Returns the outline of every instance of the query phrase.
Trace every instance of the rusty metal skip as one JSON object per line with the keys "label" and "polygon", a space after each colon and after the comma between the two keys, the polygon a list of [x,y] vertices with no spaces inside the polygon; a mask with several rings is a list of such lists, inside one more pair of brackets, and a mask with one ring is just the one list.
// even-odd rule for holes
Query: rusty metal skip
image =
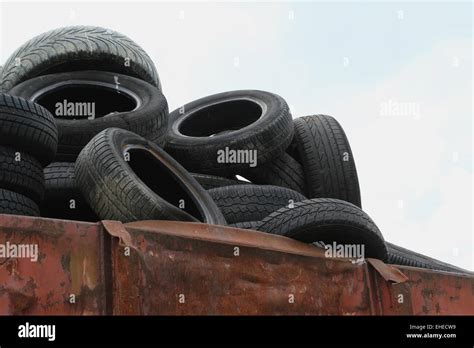
{"label": "rusty metal skip", "polygon": [[129,315],[366,315],[449,315],[474,313],[474,279],[473,275],[433,271],[417,268],[386,265],[379,260],[369,259],[360,264],[354,264],[348,260],[325,258],[322,249],[283,237],[249,230],[195,223],[164,221],[143,221],[125,224],[115,221],[91,223],[9,215],[0,215],[0,244],[37,244],[39,253],[37,261],[26,258],[0,258],[0,314],[41,315]]}

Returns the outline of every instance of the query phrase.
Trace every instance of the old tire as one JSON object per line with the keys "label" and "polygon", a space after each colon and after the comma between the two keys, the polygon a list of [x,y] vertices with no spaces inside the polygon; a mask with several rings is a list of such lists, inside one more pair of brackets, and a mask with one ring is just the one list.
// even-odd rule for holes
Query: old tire
{"label": "old tire", "polygon": [[83,198],[75,182],[74,167],[74,163],[66,162],[55,162],[44,168],[45,188],[45,193],[43,202],[40,205],[41,216],[45,217],[81,221],[98,221],[99,219]]}
{"label": "old tire", "polygon": [[386,242],[388,253],[388,263],[391,264],[422,268],[435,270],[439,270],[448,272],[465,273],[472,273],[460,268],[435,259],[429,257],[412,251],[394,244]]}
{"label": "old tire", "polygon": [[[96,135],[81,152],[75,164],[76,182],[85,199],[101,219],[108,219],[126,222],[155,219],[164,220],[199,221],[211,224],[226,225],[225,219],[209,195],[200,185],[185,169],[163,150],[154,144],[131,132],[116,128],[109,128]],[[177,207],[184,202],[183,210]]]}
{"label": "old tire", "polygon": [[39,76],[62,72],[93,70],[105,71],[132,76],[145,81],[161,89],[160,83],[156,69],[151,59],[142,48],[126,36],[108,29],[90,26],[71,26],[56,29],[43,33],[29,40],[15,51],[7,60],[0,76],[0,91],[6,92],[23,81]]}
{"label": "old tire", "polygon": [[11,191],[0,188],[0,214],[11,214],[16,215],[35,216],[39,216],[39,210],[38,206],[34,201],[27,197],[21,194]]}
{"label": "old tire", "polygon": [[273,212],[281,208],[306,199],[307,198],[295,191],[281,187],[266,185],[237,185],[233,186],[227,186],[208,190],[209,194],[220,209],[228,223],[235,223],[251,221],[259,221]]}
{"label": "old tire", "polygon": [[[74,161],[81,150],[94,136],[104,129],[114,127],[130,130],[163,147],[167,131],[168,121],[168,108],[166,98],[157,88],[146,82],[133,77],[106,72],[92,71],[79,71],[41,76],[24,82],[13,88],[10,93],[40,104],[54,114],[59,134],[59,143],[56,161]],[[94,111],[94,119],[89,119],[83,115],[58,116],[58,111]]]}
{"label": "old tire", "polygon": [[257,154],[257,165],[268,162],[273,158],[282,154],[290,143],[293,136],[292,118],[287,104],[284,99],[277,95],[268,92],[252,90],[243,90],[222,93],[213,95],[194,101],[175,111],[170,114],[170,130],[166,150],[186,168],[190,171],[228,176],[239,174],[253,164],[239,157],[239,154],[248,156]]}
{"label": "old tire", "polygon": [[387,249],[382,234],[369,216],[356,206],[348,202],[340,200],[319,198],[306,200],[301,202],[295,203],[293,208],[284,207],[274,212],[262,220],[257,229],[265,232],[284,236],[308,243],[319,242],[332,245],[333,241],[339,244],[356,244],[365,246],[365,257],[376,258],[387,261]]}
{"label": "old tire", "polygon": [[8,146],[13,148],[18,151],[27,153],[33,156],[43,165],[49,164],[53,159],[57,151],[58,133],[57,128],[53,117],[45,108],[21,98],[4,94],[0,94],[0,146]]}
{"label": "old tire", "polygon": [[28,197],[37,203],[39,203],[43,198],[45,188],[45,184],[43,174],[43,169],[40,163],[33,157],[26,153],[21,153],[9,147],[0,146],[0,188],[16,192]]}
{"label": "old tire", "polygon": [[345,200],[361,208],[361,199],[358,178],[354,160],[348,140],[341,126],[333,117],[324,115],[313,115],[294,119],[295,133],[292,145],[288,151],[302,164],[306,180],[306,195],[310,198],[333,198]]}
{"label": "old tire", "polygon": [[252,183],[264,185],[271,185],[283,187],[293,190],[302,194],[304,194],[306,190],[305,177],[303,168],[299,162],[292,158],[289,154],[283,153],[283,154],[273,159],[269,162],[265,164],[257,166],[256,168],[250,168],[244,173],[245,177],[251,181]]}

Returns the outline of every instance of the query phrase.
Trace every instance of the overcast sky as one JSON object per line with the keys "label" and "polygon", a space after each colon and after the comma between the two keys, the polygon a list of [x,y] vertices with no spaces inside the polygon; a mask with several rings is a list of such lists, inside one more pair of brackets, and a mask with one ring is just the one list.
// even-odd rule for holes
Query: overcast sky
{"label": "overcast sky", "polygon": [[472,4],[468,2],[355,2],[276,2],[254,3],[244,2],[222,3],[134,3],[67,2],[1,3],[0,62],[4,62],[17,47],[39,33],[61,26],[85,24],[107,27],[126,34],[142,46],[155,62],[171,109],[203,96],[234,89],[262,89],[280,94],[290,103],[294,117],[317,113],[325,113],[335,116],[346,130],[354,153],[361,187],[363,208],[379,226],[386,240],[467,269],[474,269],[474,248],[472,207]]}

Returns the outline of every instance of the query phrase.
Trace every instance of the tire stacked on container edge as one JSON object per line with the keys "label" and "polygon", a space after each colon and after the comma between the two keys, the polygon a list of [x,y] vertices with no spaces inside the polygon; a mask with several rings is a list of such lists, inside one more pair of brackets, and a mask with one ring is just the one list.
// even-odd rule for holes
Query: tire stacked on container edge
{"label": "tire stacked on container edge", "polygon": [[472,274],[474,273],[463,269],[438,260],[429,257],[415,252],[399,246],[392,243],[387,242],[388,258],[388,263],[391,264],[422,268],[442,271],[468,274]]}
{"label": "tire stacked on container edge", "polygon": [[21,98],[0,93],[0,213],[9,214],[39,216],[39,210],[38,205],[42,200],[45,189],[43,171],[43,166],[47,165],[54,157],[57,149],[57,129],[52,115],[44,108]]}
{"label": "tire stacked on container edge", "polygon": [[75,164],[76,182],[85,199],[101,219],[111,219],[126,222],[154,219],[203,222],[220,225],[226,225],[224,217],[209,195],[193,177],[177,162],[163,150],[156,145],[134,133],[116,128],[109,128],[96,135],[81,152]]}
{"label": "tire stacked on container edge", "polygon": [[[374,253],[373,245],[377,247],[379,257],[385,255],[381,241],[381,234],[367,215],[355,206],[343,201],[332,199],[313,199],[297,203],[298,211],[291,211],[285,207],[259,221],[248,221],[229,224],[233,227],[283,235],[316,245],[320,248],[324,249],[333,242],[349,244],[360,242],[363,237],[359,234],[368,233],[370,238],[379,242],[371,245],[369,252]],[[390,264],[422,268],[440,271],[468,274],[472,274],[472,272],[412,251],[389,242],[385,242],[386,249],[386,262]],[[359,228],[359,232],[347,239],[349,229]]]}
{"label": "tire stacked on container edge", "polygon": [[308,243],[321,242],[329,244],[364,246],[364,257],[370,257],[377,258],[383,261],[387,261],[387,248],[382,235],[377,227],[370,217],[359,208],[351,203],[336,199],[315,198],[295,203],[293,207],[283,207],[272,213],[262,220],[258,226],[258,230],[288,237]]}

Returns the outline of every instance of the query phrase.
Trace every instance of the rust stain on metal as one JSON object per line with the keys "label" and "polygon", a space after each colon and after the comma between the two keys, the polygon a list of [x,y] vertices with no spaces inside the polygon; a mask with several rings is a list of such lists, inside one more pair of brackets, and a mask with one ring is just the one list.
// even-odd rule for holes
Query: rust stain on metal
{"label": "rust stain on metal", "polygon": [[411,267],[396,266],[408,279],[402,283],[393,283],[388,282],[378,273],[374,274],[375,284],[374,290],[376,294],[377,301],[381,309],[381,314],[400,315],[412,314],[417,315],[447,315],[449,314],[466,315],[474,313],[474,295],[471,288],[474,281],[474,277],[470,275],[463,275],[456,273],[441,272]]}
{"label": "rust stain on metal", "polygon": [[399,267],[409,278],[410,283],[413,308],[413,314],[420,315],[420,314],[435,315],[465,315],[474,313],[474,293],[472,290],[474,283],[474,278],[472,275],[444,272],[438,272],[430,270],[419,272],[417,268],[405,267]]}
{"label": "rust stain on metal", "polygon": [[[0,215],[0,243],[38,243],[40,254],[37,263],[24,259],[0,259],[0,314],[135,314],[204,315],[208,314],[255,315],[333,314],[352,315],[385,314],[473,314],[473,276],[386,265],[378,260],[369,259],[367,264],[355,264],[343,259],[329,259],[324,256],[324,250],[283,237],[254,231],[195,223],[160,221],[147,221],[125,224],[114,221],[105,221],[96,224],[39,218]],[[69,303],[70,294],[76,295],[76,304]]]}
{"label": "rust stain on metal", "polygon": [[320,257],[325,254],[316,247],[285,238],[262,233],[204,224],[167,222],[162,221],[124,224],[137,248],[129,257],[123,257],[123,249],[116,240],[112,245],[113,258],[114,314],[167,314],[174,315],[239,314],[252,315],[277,314],[282,315],[305,314],[370,314],[370,295],[365,285],[366,279],[364,267],[342,260],[331,260]]}
{"label": "rust stain on metal", "polygon": [[81,248],[70,254],[68,258],[69,262],[66,269],[69,271],[71,279],[71,284],[70,291],[74,294],[80,294],[82,289],[85,288],[90,290],[94,290],[100,280],[99,274],[100,270],[97,266],[97,255],[94,255],[95,250],[91,248]]}
{"label": "rust stain on metal", "polygon": [[[0,243],[14,245],[22,244],[37,245],[39,254],[38,260],[34,261],[28,258],[18,258],[0,259],[0,314],[103,314],[105,294],[100,269],[102,260],[99,239],[101,229],[98,224],[9,215],[0,215]],[[71,294],[75,296],[76,303],[70,303]]]}

